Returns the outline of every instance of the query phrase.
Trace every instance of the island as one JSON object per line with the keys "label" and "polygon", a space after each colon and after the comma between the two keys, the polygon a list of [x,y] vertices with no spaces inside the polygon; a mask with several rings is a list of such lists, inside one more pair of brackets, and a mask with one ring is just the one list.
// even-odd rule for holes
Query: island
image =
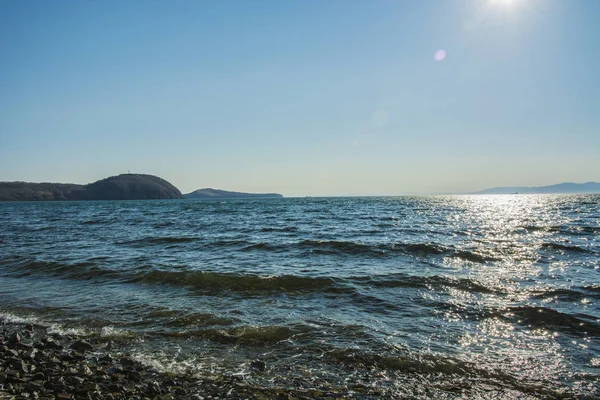
{"label": "island", "polygon": [[280,194],[274,193],[247,193],[228,191],[217,189],[207,188],[203,188],[190,193],[184,194],[184,197],[188,199],[243,199],[250,198],[254,199],[261,198],[280,198],[284,197]]}
{"label": "island", "polygon": [[158,199],[182,199],[183,195],[175,186],[163,179],[156,176],[143,174],[132,174],[128,173],[110,177],[85,185],[75,184],[53,183],[5,182],[0,182],[0,201],[43,201],[88,200],[135,200]]}
{"label": "island", "polygon": [[548,186],[526,187],[522,186],[514,187],[498,187],[486,189],[472,194],[555,194],[600,193],[600,183],[596,182],[577,183],[569,182],[562,183]]}

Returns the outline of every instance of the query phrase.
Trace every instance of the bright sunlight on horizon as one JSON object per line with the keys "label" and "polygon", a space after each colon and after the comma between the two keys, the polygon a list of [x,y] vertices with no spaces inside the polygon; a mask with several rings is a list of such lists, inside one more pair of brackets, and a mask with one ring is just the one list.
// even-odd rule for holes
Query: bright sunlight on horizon
{"label": "bright sunlight on horizon", "polygon": [[0,7],[0,181],[86,183],[128,171],[162,176],[185,193],[207,187],[246,192],[277,192],[288,196],[379,195],[471,192],[497,186],[539,186],[566,182],[600,181],[600,79],[596,71],[600,60],[600,2],[593,0],[478,0],[377,2],[332,0],[325,2],[280,1],[176,2],[115,1],[89,2],[1,1]]}

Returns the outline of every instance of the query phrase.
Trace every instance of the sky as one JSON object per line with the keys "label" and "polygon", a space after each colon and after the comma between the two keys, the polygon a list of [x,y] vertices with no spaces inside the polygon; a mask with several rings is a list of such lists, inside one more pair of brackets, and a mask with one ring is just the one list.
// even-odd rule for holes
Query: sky
{"label": "sky", "polygon": [[207,187],[250,192],[277,192],[289,196],[384,195],[477,191],[489,187],[600,181],[600,0],[328,0],[160,1],[0,0],[0,181],[87,183],[122,173],[149,173],[170,181],[184,193]]}

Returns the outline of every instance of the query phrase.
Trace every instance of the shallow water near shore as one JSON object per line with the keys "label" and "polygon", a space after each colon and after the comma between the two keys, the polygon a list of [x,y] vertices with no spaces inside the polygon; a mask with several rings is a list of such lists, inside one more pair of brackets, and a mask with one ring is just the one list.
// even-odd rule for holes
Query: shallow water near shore
{"label": "shallow water near shore", "polygon": [[166,371],[239,376],[253,384],[272,387],[346,388],[349,396],[360,398],[416,396],[443,398],[467,397],[569,397],[600,396],[600,195],[507,195],[485,196],[346,198],[302,198],[253,200],[0,203],[0,314],[5,321],[34,323],[60,333],[110,339],[136,359]]}

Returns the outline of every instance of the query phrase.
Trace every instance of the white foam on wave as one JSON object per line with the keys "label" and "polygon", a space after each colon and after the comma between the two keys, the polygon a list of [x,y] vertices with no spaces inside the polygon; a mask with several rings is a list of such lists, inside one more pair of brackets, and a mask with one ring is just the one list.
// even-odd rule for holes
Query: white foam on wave
{"label": "white foam on wave", "polygon": [[0,319],[3,323],[22,324],[43,325],[39,319],[35,317],[29,316],[23,317],[8,313],[0,313]]}
{"label": "white foam on wave", "polygon": [[62,323],[52,322],[30,315],[17,315],[10,313],[0,313],[0,321],[6,324],[29,324],[41,327],[46,328],[47,333],[52,334],[79,336],[85,336],[89,334],[84,328],[72,327],[67,328]]}
{"label": "white foam on wave", "polygon": [[47,331],[50,334],[57,334],[63,336],[89,336],[90,334],[86,329],[79,327],[65,327],[64,325],[57,323],[53,323],[48,326]]}
{"label": "white foam on wave", "polygon": [[141,363],[146,366],[151,367],[162,373],[168,373],[181,375],[185,374],[196,375],[202,370],[204,366],[195,362],[192,360],[176,360],[176,357],[169,357],[162,355],[155,355],[139,352],[135,352],[131,354],[131,358]]}
{"label": "white foam on wave", "polygon": [[112,326],[106,326],[101,329],[100,333],[100,337],[105,338],[123,338],[132,337],[136,335],[132,332],[124,329],[116,328]]}

